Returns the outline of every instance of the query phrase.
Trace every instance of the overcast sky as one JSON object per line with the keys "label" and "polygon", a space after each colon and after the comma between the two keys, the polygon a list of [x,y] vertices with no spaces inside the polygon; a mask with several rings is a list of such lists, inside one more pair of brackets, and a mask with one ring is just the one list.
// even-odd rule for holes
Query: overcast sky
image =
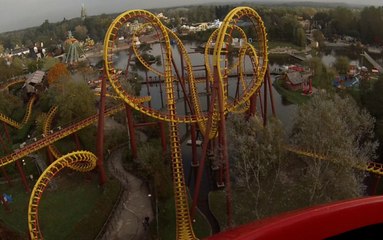
{"label": "overcast sky", "polygon": [[[89,16],[105,13],[117,13],[132,9],[145,9],[161,7],[167,7],[191,4],[196,4],[210,2],[236,2],[232,0],[0,0],[0,32],[10,31],[35,26],[41,25],[46,18],[51,22],[61,21],[64,17],[68,19],[80,16],[81,4],[84,3]],[[333,2],[343,2],[361,4],[383,6],[383,0],[272,0],[281,2],[302,1]]]}

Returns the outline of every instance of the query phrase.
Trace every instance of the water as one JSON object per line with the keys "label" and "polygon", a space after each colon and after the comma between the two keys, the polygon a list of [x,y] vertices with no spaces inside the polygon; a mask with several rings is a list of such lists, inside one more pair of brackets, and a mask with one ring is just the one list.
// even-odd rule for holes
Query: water
{"label": "water", "polygon": [[[281,95],[273,88],[273,94],[275,107],[278,119],[279,118],[287,129],[291,129],[292,123],[292,117],[297,110],[297,106],[284,101]],[[195,52],[195,48],[197,48],[198,44],[193,42],[188,42],[183,44],[189,53],[189,57],[193,67],[195,66],[204,64],[204,55],[198,52]],[[150,107],[157,109],[161,109],[163,105],[161,101],[160,102],[161,96],[159,86],[159,84],[153,84],[148,87],[153,100]],[[115,67],[119,69],[125,69],[128,61],[128,51],[119,51],[115,58]],[[181,59],[177,49],[173,45],[173,56],[180,72],[181,67],[180,65]],[[155,56],[163,54],[159,44],[153,44],[150,53]],[[185,110],[183,106],[185,104],[177,104],[178,114],[183,114]],[[142,85],[141,95],[143,96],[147,95],[148,90],[146,85]],[[195,77],[201,76],[205,76],[205,71],[195,71],[194,74]],[[205,84],[199,84],[198,87],[201,93],[205,91]],[[148,72],[149,78],[153,79],[157,77],[155,73],[151,72]],[[275,66],[283,65],[281,62],[270,62],[273,68]],[[162,66],[151,65],[152,67],[162,72]],[[235,92],[234,86],[229,86],[229,92],[231,93]],[[271,114],[270,100],[268,100],[269,104],[268,114]],[[247,68],[250,69],[250,61],[246,61]],[[162,94],[165,102],[165,89],[162,88],[163,93]],[[289,63],[293,64],[297,62],[293,58]],[[144,72],[138,73],[144,78],[145,74]],[[206,102],[201,102],[201,104],[206,108]],[[274,76],[272,76],[272,81],[274,81]],[[284,62],[286,65],[286,58]],[[236,62],[236,59],[232,60]],[[233,71],[234,74],[237,71]]]}
{"label": "water", "polygon": [[[286,101],[273,87],[273,91],[274,103],[277,117],[280,119],[285,127],[286,131],[290,131],[293,124],[293,118],[297,110],[297,106]],[[335,63],[337,56],[346,56],[350,59],[350,63],[359,66],[364,66],[371,67],[367,61],[363,59],[360,55],[346,49],[331,49],[317,55],[316,56],[320,57],[326,66],[331,67]],[[161,101],[160,84],[152,84],[147,89],[146,85],[142,85],[141,96],[145,96],[148,95],[148,89],[152,97],[151,107],[160,111],[166,111],[163,107],[166,105],[165,90],[162,85],[162,95],[163,101]],[[204,55],[194,50],[198,47],[198,44],[194,42],[187,42],[183,44],[188,51],[190,60],[193,66],[204,65]],[[284,65],[299,64],[303,64],[299,61],[291,57],[272,57],[269,63],[271,69],[280,67]],[[128,51],[120,51],[115,56],[115,68],[122,69],[126,69],[128,58]],[[181,75],[181,58],[176,46],[172,46],[173,57],[178,69],[178,71]],[[152,49],[149,53],[155,56],[164,54],[159,44],[151,44]],[[178,114],[184,114],[185,111],[184,104],[177,103]],[[195,77],[201,76],[205,76],[205,71],[195,71],[194,74]],[[206,91],[204,84],[199,84],[198,88],[201,93]],[[152,79],[157,78],[156,74],[152,72],[148,72],[148,76]],[[153,63],[152,67],[162,72],[162,66],[157,66]],[[229,86],[229,94],[235,92],[234,86]],[[250,69],[250,60],[245,63],[247,69]],[[206,109],[206,102],[201,101],[201,105]],[[138,73],[144,78],[146,73],[140,72]],[[271,108],[269,103],[268,113],[271,113]],[[307,59],[313,56],[307,55]],[[378,58],[378,62],[383,60]],[[272,81],[274,81],[274,76],[272,76]],[[234,74],[237,71],[233,71]]]}

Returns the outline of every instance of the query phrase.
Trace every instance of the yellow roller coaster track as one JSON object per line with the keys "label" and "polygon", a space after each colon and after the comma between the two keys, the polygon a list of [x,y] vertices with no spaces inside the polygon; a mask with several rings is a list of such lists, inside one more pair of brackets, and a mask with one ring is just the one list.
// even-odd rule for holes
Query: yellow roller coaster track
{"label": "yellow roller coaster track", "polygon": [[34,94],[30,99],[27,105],[26,111],[23,119],[21,123],[17,122],[14,120],[0,113],[0,121],[2,121],[15,128],[20,129],[27,123],[30,117],[31,116],[33,103],[35,102],[36,98],[36,97]]}
{"label": "yellow roller coaster track", "polygon": [[34,240],[43,239],[42,233],[41,233],[38,220],[38,207],[43,193],[45,189],[49,183],[59,172],[65,168],[70,168],[77,171],[84,172],[91,171],[96,165],[97,157],[93,153],[85,151],[77,151],[65,155],[61,157],[55,161],[50,165],[47,168],[41,175],[35,184],[29,201],[28,212],[28,223],[30,235],[30,238]]}
{"label": "yellow roller coaster track", "polygon": [[[43,132],[47,137],[50,133],[50,130],[53,119],[56,114],[58,110],[58,107],[56,106],[52,106],[48,113],[46,120],[44,124]],[[61,154],[53,144],[47,146],[49,150],[52,154],[55,159],[57,159],[61,157]]]}
{"label": "yellow roller coaster track", "polygon": [[[224,98],[215,100],[209,114],[211,119],[210,132],[206,130],[207,115],[201,111],[197,89],[196,82],[193,76],[191,62],[185,48],[177,36],[163,25],[160,20],[151,13],[144,10],[137,10],[127,11],[116,17],[107,31],[104,42],[104,60],[107,77],[118,96],[133,108],[153,118],[169,122],[169,129],[173,171],[173,178],[176,212],[176,239],[195,239],[191,224],[185,185],[177,123],[190,123],[197,122],[204,133],[211,138],[215,137],[218,130],[218,123],[221,117],[217,106],[224,106],[224,112],[235,111],[243,111],[252,94],[259,90],[264,78],[268,63],[266,33],[263,23],[259,16],[252,8],[240,7],[231,11],[224,21],[222,25],[216,33],[216,43],[213,55],[213,67],[218,70],[218,79],[214,84],[216,89],[221,89]],[[113,65],[113,56],[116,40],[118,36],[119,29],[127,23],[137,21],[142,24],[140,29],[133,33],[135,37],[147,26],[151,25],[157,33],[163,47],[163,71],[153,69],[141,56],[136,46],[132,43],[133,51],[137,58],[147,69],[165,78],[165,83],[167,102],[167,112],[161,112],[138,102],[136,96],[131,96],[121,85]],[[248,43],[246,36],[244,46],[240,52],[241,56],[235,66],[236,67],[243,63],[243,58],[248,55],[252,63],[254,74],[249,83],[244,80],[244,75],[240,76],[242,95],[229,104],[227,100],[227,78],[229,70],[226,59],[228,53],[224,48],[225,44],[229,44],[231,37],[230,33],[236,29],[244,36],[244,31],[236,25],[237,21],[248,18],[256,29],[255,46]],[[170,45],[170,39],[175,40],[179,51],[185,60],[188,77],[188,81],[191,100],[193,105],[192,114],[184,116],[177,115],[174,92],[174,86],[172,72],[172,53]],[[224,61],[224,67],[220,66]]]}
{"label": "yellow roller coaster track", "polygon": [[[292,152],[299,155],[315,159],[329,161],[335,163],[339,163],[336,157],[329,156],[309,151],[301,149],[297,147],[289,145],[285,145],[284,147],[287,151]],[[351,167],[364,171],[365,171],[379,175],[383,175],[383,164],[374,162],[367,162],[363,163],[351,165]]]}
{"label": "yellow roller coaster track", "polygon": [[[24,148],[14,150],[14,152],[8,155],[4,156],[0,158],[0,168],[30,154],[41,149],[50,145],[55,142],[80,130],[98,121],[98,114],[95,114],[66,128],[55,132],[23,147]],[[114,114],[125,109],[123,105],[120,105],[110,108],[105,111],[105,116],[109,116]]]}
{"label": "yellow roller coaster track", "polygon": [[153,24],[151,23],[144,23],[146,24],[142,24],[136,31],[133,32],[132,42],[131,40],[132,48],[134,53],[137,58],[141,63],[147,70],[152,72],[159,76],[164,77],[164,73],[157,70],[151,67],[151,64],[147,62],[146,61],[141,55],[139,52],[139,48],[138,50],[137,45],[135,42],[136,38],[138,38],[138,34],[146,28],[151,26]]}
{"label": "yellow roller coaster track", "polygon": [[0,91],[1,91],[13,85],[15,85],[20,83],[24,83],[25,81],[25,79],[15,79],[11,80],[1,83],[0,87]]}
{"label": "yellow roller coaster track", "polygon": [[[176,239],[196,239],[191,225],[191,221],[189,215],[189,209],[182,164],[180,141],[178,134],[178,130],[176,109],[174,94],[174,87],[172,77],[172,68],[170,44],[170,39],[166,28],[156,16],[149,12],[144,10],[135,10],[125,12],[118,16],[111,24],[106,34],[104,44],[104,57],[106,72],[109,80],[118,95],[128,104],[134,108],[148,115],[158,119],[169,121],[169,128],[171,151],[172,158],[173,180],[176,211]],[[164,114],[159,112],[153,114],[153,109],[152,111],[143,106],[136,103],[134,97],[129,96],[118,81],[114,73],[112,57],[113,49],[118,32],[118,28],[125,24],[126,22],[137,18],[144,19],[156,26],[162,35],[165,45],[164,64],[164,70],[165,84],[167,99],[168,114]],[[182,119],[182,122],[189,122],[191,120]]]}

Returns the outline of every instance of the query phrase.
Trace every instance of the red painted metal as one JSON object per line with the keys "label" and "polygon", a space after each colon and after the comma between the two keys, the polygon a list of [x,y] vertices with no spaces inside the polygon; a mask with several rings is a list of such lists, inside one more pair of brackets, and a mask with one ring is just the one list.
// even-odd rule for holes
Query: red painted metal
{"label": "red painted metal", "polygon": [[3,127],[6,134],[6,136],[9,144],[10,142],[11,144],[11,140],[9,132],[7,128],[7,124],[6,126],[5,122],[3,122]]}
{"label": "red painted metal", "polygon": [[135,133],[135,128],[133,116],[132,109],[128,104],[125,104],[126,114],[127,118],[129,135],[130,139],[131,153],[133,159],[136,159],[137,157],[137,145]]}
{"label": "red painted metal", "polygon": [[[190,210],[190,213],[191,219],[194,219],[196,209],[199,197],[200,188],[202,180],[202,178],[205,162],[207,155],[207,151],[209,143],[209,138],[208,133],[204,138],[202,148],[202,152],[201,159],[199,163],[197,175],[195,182],[195,186],[194,188],[192,206]],[[214,105],[214,103],[217,97],[218,83],[219,82],[215,82],[213,87],[211,101],[210,100],[210,105],[209,107],[210,111],[213,111]],[[210,132],[212,125],[212,118],[210,117],[207,122],[206,133]]]}
{"label": "red painted metal", "polygon": [[[263,91],[264,95],[264,102],[263,111],[264,109],[263,118],[263,125],[266,126],[267,122],[267,113],[268,115],[267,110],[268,110],[267,107],[267,98],[268,84],[264,81],[264,92]],[[265,80],[268,81],[265,79],[267,75],[267,74],[264,76],[264,80]]]}
{"label": "red painted metal", "polygon": [[267,83],[268,85],[270,97],[271,107],[273,116],[276,117],[276,112],[274,102],[272,87],[270,73],[269,67],[268,66],[266,73],[266,83],[264,82],[265,85]]}
{"label": "red painted metal", "polygon": [[99,183],[101,186],[105,184],[106,180],[106,175],[103,163],[104,157],[104,135],[105,113],[105,106],[106,82],[106,78],[103,76],[101,80],[101,89],[100,96],[99,111],[97,136],[97,144],[96,148],[98,160],[97,161],[97,166],[99,173]]}
{"label": "red painted metal", "polygon": [[164,125],[165,123],[161,121],[158,122],[158,124],[160,129],[161,141],[162,148],[163,154],[164,157],[165,155],[167,150],[166,137],[165,127]]}
{"label": "red painted metal", "polygon": [[9,176],[5,168],[6,167],[1,167],[2,174],[3,174],[9,186],[12,186],[10,177]]}
{"label": "red painted metal", "polygon": [[77,151],[78,150],[79,150],[83,149],[81,145],[81,143],[77,133],[74,133],[73,135],[75,142]]}
{"label": "red painted metal", "polygon": [[21,177],[24,187],[26,191],[26,192],[30,192],[31,191],[25,175],[24,172],[24,171],[20,163],[20,160],[17,160],[16,163],[17,167]]}
{"label": "red painted metal", "polygon": [[380,175],[375,175],[370,177],[374,177],[375,179],[371,188],[371,192],[370,195],[376,195],[377,191],[377,188],[380,181],[381,177]]}
{"label": "red painted metal", "polygon": [[[228,153],[227,142],[226,127],[226,123],[225,108],[223,100],[224,99],[222,94],[224,91],[222,84],[218,84],[218,100],[220,118],[219,137],[221,138],[220,143],[221,141],[220,149],[222,152],[222,159],[225,165],[225,188],[226,194],[227,216],[227,224],[228,228],[232,228],[232,199],[231,188],[230,173]],[[218,76],[218,70],[216,66],[214,66],[214,78],[215,83],[219,81]]]}
{"label": "red painted metal", "polygon": [[194,123],[192,123],[191,126],[191,139],[192,155],[192,166],[198,166],[197,155],[196,136],[196,127]]}
{"label": "red painted metal", "polygon": [[46,148],[47,158],[48,156],[49,162],[49,163],[53,163],[54,161],[55,160],[53,155],[49,148]]}
{"label": "red painted metal", "polygon": [[206,239],[210,240],[277,240],[281,239],[286,240],[316,240],[328,238],[336,235],[363,227],[383,222],[383,196],[370,197],[350,200],[323,205],[284,214],[274,217],[247,224],[228,231],[217,234]]}
{"label": "red painted metal", "polygon": [[158,124],[158,122],[143,122],[145,123],[140,123],[134,124],[134,128],[149,127],[153,126],[157,126]]}

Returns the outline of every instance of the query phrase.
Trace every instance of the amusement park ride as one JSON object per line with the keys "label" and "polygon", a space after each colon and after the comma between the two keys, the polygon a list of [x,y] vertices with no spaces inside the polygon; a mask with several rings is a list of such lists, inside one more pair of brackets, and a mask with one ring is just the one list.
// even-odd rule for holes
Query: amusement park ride
{"label": "amusement park ride", "polygon": [[[0,168],[47,146],[56,159],[41,175],[33,188],[29,204],[28,220],[31,239],[42,239],[38,218],[38,208],[43,193],[49,182],[63,169],[67,167],[82,172],[89,171],[97,167],[100,175],[100,185],[106,181],[103,165],[103,135],[104,117],[126,109],[130,133],[133,137],[134,126],[131,115],[132,108],[160,122],[160,127],[165,122],[170,126],[168,131],[172,165],[172,172],[176,212],[176,239],[195,239],[192,224],[196,209],[202,180],[202,174],[208,155],[214,152],[222,163],[218,173],[219,178],[226,191],[228,226],[232,226],[232,206],[228,151],[226,133],[226,116],[230,113],[243,113],[254,114],[258,108],[266,124],[268,104],[268,91],[272,107],[271,85],[268,70],[268,60],[266,31],[262,20],[256,11],[248,7],[238,7],[229,12],[222,24],[210,37],[206,45],[205,54],[205,81],[195,79],[191,60],[186,49],[179,38],[154,15],[146,10],[133,10],[122,13],[111,24],[106,34],[104,44],[104,64],[105,77],[102,82],[100,97],[100,108],[99,113],[55,132],[49,130],[55,113],[60,110],[55,106],[49,111],[44,130],[44,137],[13,152],[0,158]],[[318,239],[329,238],[340,234],[383,222],[383,197],[370,197],[326,205],[284,215],[238,227],[225,232],[214,235],[208,239]],[[147,70],[158,76],[161,96],[165,96],[166,102],[165,107],[158,107],[154,94],[146,96],[136,96],[124,87],[122,76],[118,74],[113,61],[119,35],[129,21],[141,23],[132,34],[132,39],[139,38],[142,43],[148,31],[161,47],[163,70],[157,69],[143,58],[135,42],[130,43],[131,52]],[[64,138],[98,121],[97,148],[97,156],[88,151],[77,151],[62,156],[52,144],[60,139]],[[193,163],[197,170],[192,205],[190,209],[185,181],[179,133],[179,124],[187,124],[191,139]],[[106,84],[106,79],[110,83],[118,97],[124,103],[105,110]],[[0,120],[4,123],[19,129],[29,118],[35,98],[31,98],[24,119],[20,124],[0,113]],[[359,169],[369,171],[379,175],[383,175],[383,166],[376,163],[369,163],[362,166],[354,166]],[[287,150],[303,155],[319,159],[331,161],[328,157],[287,146]],[[203,135],[201,159],[197,160],[196,147],[196,130]],[[233,50],[230,46],[235,36],[243,39],[242,46]],[[255,36],[247,36],[247,30],[241,27],[245,21],[247,29],[251,28]],[[135,141],[131,139],[132,156],[137,156]],[[128,77],[131,54],[124,74]],[[175,47],[171,47],[171,42],[176,43]],[[163,148],[167,147],[163,140]],[[177,55],[180,61],[175,61]],[[251,73],[246,72],[250,67]],[[260,91],[263,83],[264,90]]]}

